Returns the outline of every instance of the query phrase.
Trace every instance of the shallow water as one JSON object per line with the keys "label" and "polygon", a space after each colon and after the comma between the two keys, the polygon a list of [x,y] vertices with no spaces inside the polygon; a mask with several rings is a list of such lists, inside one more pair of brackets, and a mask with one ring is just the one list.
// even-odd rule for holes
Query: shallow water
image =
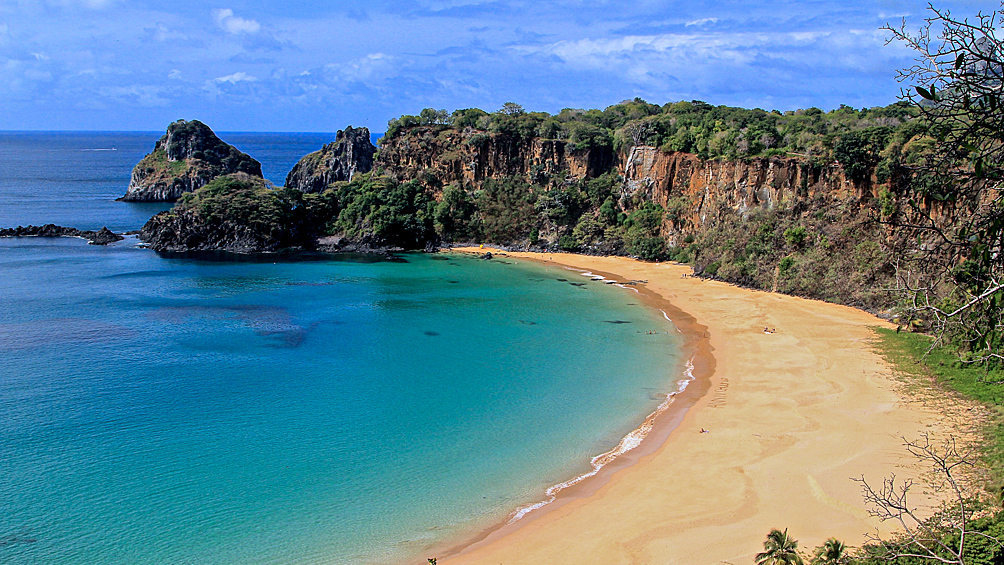
{"label": "shallow water", "polygon": [[[403,262],[332,256],[259,257],[162,255],[137,247],[133,238],[102,248],[76,239],[0,238],[0,541],[0,562],[17,564],[324,563],[424,561],[426,548],[499,522],[520,506],[543,499],[547,487],[589,470],[589,457],[612,448],[674,389],[681,369],[671,324],[642,307],[631,291],[593,282],[577,273],[529,264],[442,255],[406,255]],[[92,200],[92,212],[112,219],[129,204]],[[80,207],[65,205],[52,212],[83,228]],[[2,202],[18,202],[16,193],[0,192]],[[126,229],[142,222],[122,212]],[[52,186],[78,187],[70,178]],[[21,213],[39,213],[27,201]]]}

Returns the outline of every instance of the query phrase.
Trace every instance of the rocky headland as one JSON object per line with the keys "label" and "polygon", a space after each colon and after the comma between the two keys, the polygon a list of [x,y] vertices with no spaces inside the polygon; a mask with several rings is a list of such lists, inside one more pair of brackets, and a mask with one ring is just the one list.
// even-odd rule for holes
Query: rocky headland
{"label": "rocky headland", "polygon": [[[189,251],[218,249],[248,253],[292,248],[331,251],[423,250],[453,243],[480,242],[504,248],[635,256],[647,260],[672,260],[692,264],[697,273],[742,285],[849,304],[873,310],[888,307],[889,295],[879,290],[893,279],[895,257],[913,243],[888,225],[922,214],[950,218],[952,207],[929,196],[910,194],[911,168],[931,148],[931,139],[910,109],[902,105],[856,110],[845,107],[826,113],[816,109],[784,113],[683,102],[658,106],[634,99],[599,111],[563,111],[557,117],[511,107],[492,114],[478,110],[430,112],[391,121],[377,151],[366,128],[346,128],[330,143],[300,160],[287,176],[286,187],[273,187],[255,175],[225,176],[182,197],[173,210],[152,218],[140,236],[156,250]],[[170,138],[158,144],[166,157]]]}
{"label": "rocky headland", "polygon": [[166,133],[157,142],[153,151],[142,159],[134,168],[127,191],[119,200],[135,202],[168,202],[177,200],[182,194],[194,191],[220,176],[235,173],[242,173],[257,177],[263,177],[260,163],[248,155],[221,140],[208,126],[197,120],[178,120],[168,126]]}
{"label": "rocky headland", "polygon": [[124,237],[111,231],[107,227],[103,227],[99,230],[80,230],[76,228],[48,224],[40,226],[31,225],[0,229],[0,237],[78,237],[88,240],[91,245],[104,245],[125,239]]}

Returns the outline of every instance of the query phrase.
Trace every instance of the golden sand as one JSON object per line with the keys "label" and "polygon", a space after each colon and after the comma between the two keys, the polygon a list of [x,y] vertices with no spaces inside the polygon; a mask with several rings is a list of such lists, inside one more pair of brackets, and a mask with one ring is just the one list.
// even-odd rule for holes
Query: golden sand
{"label": "golden sand", "polygon": [[864,475],[874,482],[895,471],[900,477],[919,475],[915,461],[903,450],[901,437],[915,438],[923,431],[937,431],[941,418],[933,403],[922,404],[905,399],[889,365],[873,350],[873,327],[890,325],[861,310],[692,278],[688,266],[646,263],[625,258],[533,253],[504,253],[508,258],[527,259],[606,274],[621,280],[646,280],[645,288],[691,316],[708,330],[704,336],[714,359],[703,386],[674,430],[630,465],[616,469],[593,489],[551,505],[440,560],[445,565],[478,564],[751,564],[770,528],[787,528],[803,548],[813,548],[832,535],[853,546],[863,542],[865,533],[893,528],[867,516],[858,485],[850,479]]}

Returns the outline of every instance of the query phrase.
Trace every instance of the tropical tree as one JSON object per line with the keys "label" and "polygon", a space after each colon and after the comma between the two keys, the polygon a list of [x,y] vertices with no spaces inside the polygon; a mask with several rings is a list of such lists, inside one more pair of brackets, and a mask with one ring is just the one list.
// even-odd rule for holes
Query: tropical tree
{"label": "tropical tree", "polygon": [[755,555],[755,563],[758,565],[803,565],[803,561],[797,550],[797,541],[787,535],[787,528],[783,531],[776,529],[772,529],[768,535],[764,543],[764,551]]}
{"label": "tropical tree", "polygon": [[846,547],[844,543],[835,538],[828,538],[824,544],[816,549],[815,554],[811,562],[814,565],[840,565],[848,563],[849,557],[846,551]]}

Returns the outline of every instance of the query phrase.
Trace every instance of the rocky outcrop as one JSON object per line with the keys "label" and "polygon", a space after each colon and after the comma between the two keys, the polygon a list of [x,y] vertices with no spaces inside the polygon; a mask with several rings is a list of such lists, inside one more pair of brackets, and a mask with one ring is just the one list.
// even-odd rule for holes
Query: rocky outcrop
{"label": "rocky outcrop", "polygon": [[177,252],[219,250],[240,253],[270,252],[281,248],[294,247],[310,237],[302,234],[302,220],[291,212],[297,203],[283,200],[272,184],[267,180],[244,173],[233,173],[215,179],[205,186],[181,198],[172,209],[153,216],[139,232],[139,239],[155,250]]}
{"label": "rocky outcrop", "polygon": [[91,230],[80,230],[75,228],[59,226],[48,224],[41,226],[32,226],[0,229],[0,237],[78,237],[88,240],[91,245],[104,245],[125,239],[124,237],[111,231],[106,226],[97,231]]}
{"label": "rocky outcrop", "polygon": [[563,173],[579,178],[591,178],[609,171],[615,164],[615,155],[609,147],[578,149],[564,141],[538,138],[526,140],[503,134],[493,134],[468,128],[461,131],[451,128],[432,126],[413,127],[405,134],[381,141],[381,148],[375,166],[400,180],[421,179],[445,185],[453,183],[475,183],[490,179],[521,177],[532,182],[540,181],[544,176]]}
{"label": "rocky outcrop", "polygon": [[219,176],[240,172],[259,177],[263,177],[260,162],[219,139],[209,127],[196,120],[189,121],[179,120],[169,125],[166,133],[157,142],[153,151],[142,159],[135,167],[126,194],[118,200],[138,202],[167,202],[176,200],[184,193],[193,192]]}
{"label": "rocky outcrop", "polygon": [[350,126],[343,130],[337,132],[335,141],[324,145],[321,150],[309,154],[301,159],[286,176],[285,186],[307,193],[321,192],[334,182],[351,180],[356,173],[368,173],[372,169],[376,147],[371,143],[369,128],[354,128]]}
{"label": "rocky outcrop", "polygon": [[164,212],[154,216],[141,229],[139,238],[155,251],[182,252],[220,250],[236,253],[256,253],[276,250],[277,246],[258,236],[250,226],[245,223],[211,220],[190,209],[177,213]]}

